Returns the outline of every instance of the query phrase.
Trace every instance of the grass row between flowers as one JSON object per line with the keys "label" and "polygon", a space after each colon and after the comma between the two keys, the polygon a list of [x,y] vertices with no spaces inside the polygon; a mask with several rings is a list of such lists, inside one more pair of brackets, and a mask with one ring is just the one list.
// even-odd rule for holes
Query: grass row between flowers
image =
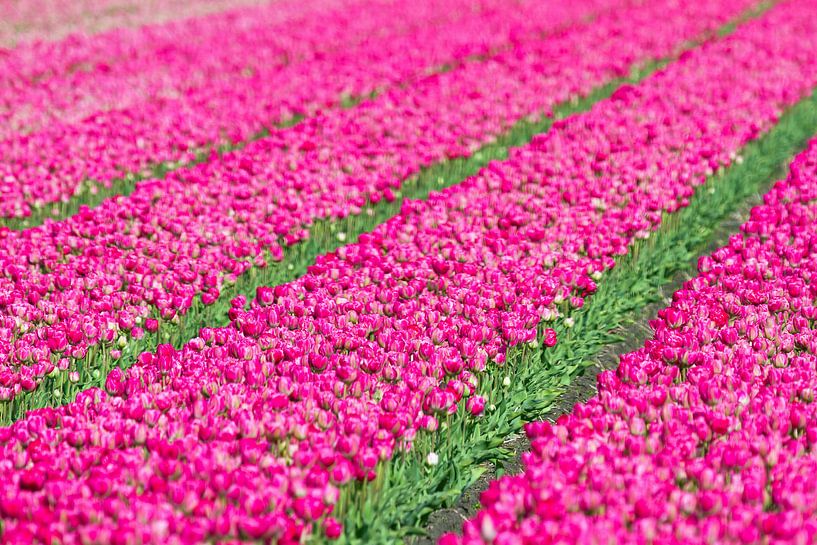
{"label": "grass row between flowers", "polygon": [[[487,469],[486,463],[501,463],[515,454],[503,446],[507,438],[520,432],[525,423],[543,417],[555,407],[559,397],[570,388],[571,382],[595,362],[604,349],[623,340],[622,331],[642,318],[646,309],[661,300],[663,288],[681,274],[694,272],[694,260],[715,238],[722,222],[777,179],[792,158],[817,131],[817,91],[784,114],[779,123],[767,134],[743,148],[743,161],[716,173],[696,191],[688,207],[663,219],[660,229],[645,240],[639,240],[600,283],[598,291],[582,309],[565,312],[574,324],[569,328],[563,320],[548,326],[556,329],[559,341],[554,348],[541,349],[541,341],[509,350],[504,368],[487,373],[478,393],[488,398],[489,409],[478,422],[466,421],[462,410],[441,425],[440,433],[418,436],[411,451],[396,454],[394,459],[378,468],[378,478],[371,483],[356,483],[343,491],[340,507],[345,529],[343,544],[384,544],[426,534],[424,523],[432,512],[455,502]],[[428,465],[428,454],[436,454],[436,464]]]}
{"label": "grass row between flowers", "polygon": [[[588,110],[596,103],[609,97],[622,85],[637,83],[667,64],[670,60],[665,59],[634,69],[630,76],[612,81],[596,89],[588,95],[557,106],[552,117],[535,120],[526,119],[518,122],[506,133],[469,156],[437,163],[405,181],[395,200],[390,203],[383,200],[375,205],[368,204],[359,215],[337,220],[321,220],[310,226],[310,238],[286,249],[283,260],[276,262],[267,255],[269,265],[262,269],[254,267],[232,284],[225,284],[218,302],[207,306],[197,297],[187,314],[163,323],[158,333],[146,333],[142,339],[90,347],[85,358],[78,362],[79,382],[71,382],[65,373],[49,378],[34,392],[18,394],[10,403],[0,406],[0,425],[6,425],[24,416],[27,411],[41,407],[58,405],[72,401],[79,392],[89,388],[102,386],[109,371],[115,367],[128,368],[141,352],[155,351],[158,344],[168,343],[178,348],[197,335],[201,327],[219,327],[227,325],[231,299],[239,295],[252,299],[258,286],[283,284],[302,276],[318,256],[354,241],[362,234],[370,231],[386,220],[398,214],[405,199],[426,199],[430,192],[452,186],[475,174],[490,162],[505,159],[509,149],[529,143],[534,136],[548,131],[555,120]],[[119,350],[122,355],[115,359],[110,352]],[[135,179],[128,187],[135,188]]]}

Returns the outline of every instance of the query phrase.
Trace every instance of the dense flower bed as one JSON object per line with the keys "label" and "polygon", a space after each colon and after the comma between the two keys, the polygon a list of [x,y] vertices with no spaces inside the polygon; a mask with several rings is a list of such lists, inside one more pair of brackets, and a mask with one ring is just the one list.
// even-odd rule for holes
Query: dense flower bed
{"label": "dense flower bed", "polygon": [[484,509],[464,527],[465,538],[445,537],[440,544],[480,544],[513,545],[551,543],[810,543],[816,539],[814,474],[817,418],[814,394],[817,383],[817,341],[813,327],[817,314],[815,285],[817,204],[817,139],[792,163],[789,178],[775,185],[728,245],[698,260],[699,275],[686,283],[651,323],[655,334],[641,349],[622,356],[618,369],[600,374],[597,395],[551,425],[543,421],[527,426],[532,451],[524,456],[525,474],[496,481],[482,497]]}
{"label": "dense flower bed", "polygon": [[[405,177],[434,161],[468,154],[524,116],[548,111],[557,103],[588,92],[602,82],[629,70],[631,63],[668,53],[681,42],[710,27],[734,11],[736,3],[710,4],[700,11],[678,5],[672,0],[600,18],[590,27],[579,27],[544,42],[534,39],[520,42],[514,50],[487,63],[466,65],[406,89],[393,90],[359,108],[322,115],[205,164],[173,173],[167,179],[143,182],[130,197],[110,200],[67,220],[20,232],[0,232],[0,262],[8,273],[0,282],[0,318],[4,326],[0,331],[0,398],[8,400],[21,390],[34,390],[43,376],[65,376],[89,365],[82,362],[90,345],[120,346],[160,327],[157,318],[169,323],[188,310],[200,296],[205,306],[216,302],[225,283],[252,269],[263,269],[282,257],[282,246],[304,241],[314,220],[359,214],[364,204],[393,199]],[[794,56],[811,46],[806,42],[793,45],[790,64],[780,67],[777,81],[739,98],[758,127],[767,127],[776,111],[797,99],[810,85],[811,76]],[[751,76],[765,73],[746,60]],[[728,142],[732,151],[742,142]]]}
{"label": "dense flower bed", "polygon": [[[406,203],[403,213],[353,244],[318,260],[305,277],[286,285],[259,289],[250,311],[242,300],[235,301],[232,327],[205,330],[179,352],[165,345],[126,371],[112,371],[103,390],[89,390],[68,406],[39,410],[0,432],[0,466],[6,478],[0,484],[0,510],[7,521],[4,538],[14,543],[33,540],[192,543],[205,538],[273,539],[282,544],[298,543],[303,533],[318,530],[333,539],[343,530],[332,514],[345,482],[375,478],[378,464],[412,443],[417,434],[436,431],[440,418],[464,409],[478,416],[488,401],[475,394],[489,361],[501,366],[508,346],[533,340],[540,320],[556,319],[567,307],[579,307],[634,237],[648,234],[659,222],[661,211],[675,211],[709,172],[730,162],[743,144],[768,128],[783,108],[817,84],[813,56],[817,41],[814,1],[791,1],[725,40],[695,51],[640,86],[623,89],[589,113],[560,122],[558,128],[464,183],[422,202]],[[546,327],[541,340],[548,346],[558,341]],[[633,364],[636,377],[648,376]]]}
{"label": "dense flower bed", "polygon": [[239,6],[257,4],[264,0],[10,0],[0,4],[0,47],[11,47],[28,42],[60,39],[70,34],[84,34],[102,31],[106,29],[150,24],[202,15]]}
{"label": "dense flower bed", "polygon": [[490,0],[446,0],[442,2],[365,2],[365,10],[352,5],[317,10],[324,1],[313,2],[288,17],[275,5],[239,11],[231,18],[222,14],[160,27],[88,38],[78,45],[49,46],[54,52],[22,51],[0,60],[0,96],[0,195],[0,216],[25,217],[41,207],[68,199],[89,179],[109,186],[114,180],[161,163],[189,162],[208,147],[242,142],[295,116],[338,105],[344,97],[366,97],[375,91],[425,76],[444,65],[454,66],[467,57],[509,47],[509,43],[579,23],[611,0],[585,0],[569,3],[521,1],[517,10],[498,9],[506,3]]}
{"label": "dense flower bed", "polygon": [[[8,137],[60,122],[77,122],[93,115],[170,98],[185,99],[186,93],[204,93],[213,78],[220,84],[266,79],[272,85],[287,81],[274,79],[283,67],[310,62],[344,59],[348,63],[359,57],[357,72],[362,72],[366,62],[377,59],[396,70],[421,72],[425,68],[456,60],[463,55],[485,53],[491,45],[502,46],[509,40],[509,33],[524,30],[516,15],[498,17],[495,2],[451,0],[436,7],[429,2],[408,3],[397,0],[384,0],[344,5],[337,0],[312,0],[296,5],[285,1],[272,6],[242,9],[189,20],[43,44],[37,44],[8,51],[2,59],[3,124],[0,135]],[[554,27],[591,14],[605,6],[600,2],[585,1],[572,11],[556,11]],[[526,24],[537,31],[545,25],[540,14],[522,4],[521,12],[538,18]],[[376,47],[383,47],[393,54],[401,46],[405,48],[406,60],[388,59]],[[420,43],[409,48],[410,38],[416,31]],[[371,71],[383,71],[382,67],[372,66]]]}

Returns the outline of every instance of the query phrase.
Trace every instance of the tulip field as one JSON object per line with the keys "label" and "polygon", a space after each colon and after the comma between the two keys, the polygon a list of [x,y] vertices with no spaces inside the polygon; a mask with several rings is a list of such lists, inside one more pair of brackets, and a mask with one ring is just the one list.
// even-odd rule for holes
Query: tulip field
{"label": "tulip field", "polygon": [[817,0],[186,0],[7,0],[0,10],[0,543],[55,545],[237,544],[302,545],[810,544],[817,536]]}

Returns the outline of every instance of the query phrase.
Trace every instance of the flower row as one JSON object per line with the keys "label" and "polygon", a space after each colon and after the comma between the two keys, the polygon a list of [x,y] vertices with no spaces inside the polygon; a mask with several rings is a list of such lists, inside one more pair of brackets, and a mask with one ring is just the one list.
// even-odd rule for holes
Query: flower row
{"label": "flower row", "polygon": [[[303,278],[285,285],[259,288],[249,311],[241,298],[235,299],[229,328],[205,329],[179,352],[166,345],[144,355],[128,371],[112,370],[103,390],[86,390],[70,405],[36,411],[0,432],[0,502],[6,541],[193,543],[206,539],[255,539],[293,545],[313,531],[335,539],[343,530],[333,513],[347,482],[371,480],[397,449],[409,449],[419,434],[434,433],[442,420],[462,410],[477,418],[491,402],[478,394],[487,366],[501,367],[508,347],[536,339],[539,321],[556,319],[596,290],[596,283],[636,236],[645,235],[659,223],[662,211],[675,211],[712,170],[727,164],[742,145],[772,125],[781,109],[817,83],[817,69],[809,60],[817,46],[813,0],[795,0],[775,9],[724,40],[696,50],[637,87],[625,88],[590,112],[560,122],[558,128],[464,182],[423,202],[406,202],[402,213],[359,241],[320,258]],[[549,347],[558,342],[552,329],[543,328],[541,341]]]}
{"label": "flower row", "polygon": [[[100,365],[87,356],[89,347],[101,344],[116,351],[128,343],[185,314],[195,304],[212,305],[229,284],[248,271],[270,271],[283,256],[282,246],[298,244],[308,238],[310,224],[321,218],[337,219],[360,214],[364,205],[394,200],[403,180],[430,163],[468,154],[507,129],[521,117],[548,112],[555,104],[588,92],[605,81],[628,71],[632,64],[669,53],[681,43],[724,20],[741,2],[705,3],[700,11],[668,0],[601,17],[591,26],[575,27],[549,39],[521,41],[512,51],[480,64],[467,64],[406,89],[395,89],[352,110],[340,110],[319,116],[204,164],[174,172],[167,179],[142,182],[132,195],[109,200],[66,220],[19,232],[0,232],[0,262],[6,274],[0,282],[0,399],[10,400],[22,390],[33,391],[44,376],[59,377]],[[771,119],[761,108],[777,109],[793,102],[808,83],[798,62],[783,68],[773,96],[766,97],[750,92],[740,99],[759,101],[758,124]],[[794,52],[812,45],[804,41]]]}
{"label": "flower row", "polygon": [[793,161],[788,179],[775,185],[728,245],[699,260],[699,274],[674,295],[672,303],[651,322],[654,335],[640,350],[621,356],[618,370],[603,372],[598,379],[598,394],[552,425],[542,422],[527,426],[532,451],[525,455],[525,474],[496,481],[482,497],[484,509],[465,525],[464,538],[446,537],[439,543],[515,545],[564,542],[595,543],[598,535],[617,543],[809,543],[817,538],[814,447],[817,442],[817,409],[813,395],[817,387],[816,276],[817,176],[817,143],[815,139],[806,151]]}
{"label": "flower row", "polygon": [[[272,6],[247,8],[177,22],[46,43],[11,50],[1,59],[3,88],[2,133],[3,138],[36,131],[57,121],[67,125],[112,110],[121,110],[157,99],[183,98],[188,92],[203,92],[209,80],[242,82],[260,70],[269,78],[284,67],[338,55],[348,60],[357,54],[363,64],[377,47],[407,47],[407,58],[401,63],[394,59],[388,61],[391,65],[406,64],[411,68],[423,52],[431,57],[426,66],[455,61],[458,55],[484,52],[486,40],[503,46],[516,20],[514,16],[498,17],[493,3],[449,0],[438,9],[426,2],[410,4],[397,1],[370,2],[360,14],[361,4],[344,5],[336,0],[312,0],[298,4],[283,2]],[[575,17],[589,16],[595,4],[586,1],[576,8]],[[421,31],[420,39],[431,42],[408,48],[408,35]],[[555,24],[565,23],[559,13]],[[272,85],[286,80],[269,80]],[[435,38],[434,31],[446,34]]]}
{"label": "flower row", "polygon": [[257,4],[261,0],[148,0],[144,1],[124,0],[72,0],[68,1],[40,0],[14,0],[0,4],[0,47],[10,47],[41,40],[57,40],[71,34],[84,34],[103,31],[110,28],[150,24],[202,15],[245,5]]}
{"label": "flower row", "polygon": [[[522,1],[518,10],[503,10],[497,0],[481,0],[474,11],[473,0],[447,0],[441,2],[367,2],[365,10],[342,6],[284,20],[276,25],[269,22],[284,18],[276,4],[239,11],[235,17],[215,16],[100,38],[88,38],[88,56],[81,47],[70,63],[61,54],[56,61],[69,72],[42,77],[38,63],[52,61],[51,57],[15,55],[21,70],[36,74],[21,81],[13,69],[8,71],[9,86],[1,86],[0,145],[0,216],[20,218],[71,198],[90,181],[108,186],[129,174],[147,173],[157,164],[189,162],[209,148],[244,142],[294,116],[312,114],[321,109],[339,105],[344,97],[366,97],[374,92],[423,77],[444,65],[456,65],[472,54],[507,48],[510,42],[586,21],[604,0],[585,0],[557,8],[552,2]],[[7,59],[0,73],[13,63]]]}

